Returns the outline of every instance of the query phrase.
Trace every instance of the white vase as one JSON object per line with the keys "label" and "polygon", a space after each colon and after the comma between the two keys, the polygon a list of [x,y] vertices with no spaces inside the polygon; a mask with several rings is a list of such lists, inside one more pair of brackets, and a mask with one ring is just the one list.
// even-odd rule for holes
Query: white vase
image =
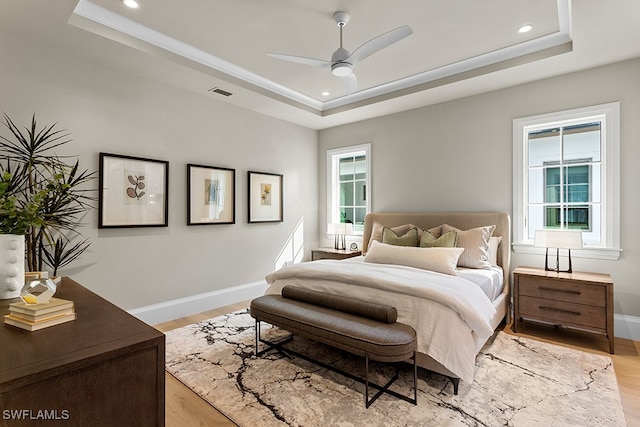
{"label": "white vase", "polygon": [[25,235],[0,234],[0,299],[10,299],[19,297],[21,290],[24,285],[25,265]]}

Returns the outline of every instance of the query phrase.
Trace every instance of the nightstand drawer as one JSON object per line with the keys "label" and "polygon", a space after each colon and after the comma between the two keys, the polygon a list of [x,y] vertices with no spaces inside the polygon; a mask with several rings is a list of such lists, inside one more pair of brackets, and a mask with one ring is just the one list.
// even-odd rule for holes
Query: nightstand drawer
{"label": "nightstand drawer", "polygon": [[604,307],[598,307],[539,298],[530,297],[521,295],[519,301],[519,314],[523,317],[529,317],[556,323],[580,327],[585,327],[602,331],[606,331],[606,311]]}
{"label": "nightstand drawer", "polygon": [[538,297],[552,300],[565,301],[571,303],[602,307],[606,307],[606,290],[604,286],[592,285],[587,285],[579,283],[536,277],[538,278],[521,276],[519,282],[519,293],[523,296]]}

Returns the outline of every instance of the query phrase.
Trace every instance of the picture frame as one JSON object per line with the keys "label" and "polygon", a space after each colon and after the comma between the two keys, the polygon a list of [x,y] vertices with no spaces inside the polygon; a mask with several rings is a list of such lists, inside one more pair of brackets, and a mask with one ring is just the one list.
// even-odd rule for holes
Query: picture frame
{"label": "picture frame", "polygon": [[155,227],[168,227],[168,206],[169,162],[167,161],[100,152],[99,157],[99,221],[98,228]]}
{"label": "picture frame", "polygon": [[234,224],[236,219],[235,210],[235,193],[236,173],[235,169],[192,164],[187,164],[187,225]]}
{"label": "picture frame", "polygon": [[248,223],[283,222],[283,174],[249,171],[248,174]]}

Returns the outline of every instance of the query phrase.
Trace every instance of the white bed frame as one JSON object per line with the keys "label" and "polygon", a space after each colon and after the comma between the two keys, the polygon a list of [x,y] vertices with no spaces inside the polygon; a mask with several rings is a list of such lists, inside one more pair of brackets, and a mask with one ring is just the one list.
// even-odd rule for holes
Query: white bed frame
{"label": "white bed frame", "polygon": [[[461,230],[490,225],[496,225],[493,236],[502,236],[502,241],[498,249],[497,264],[503,269],[504,285],[503,291],[493,302],[496,312],[495,316],[491,320],[491,324],[494,330],[499,326],[503,319],[510,321],[509,303],[510,299],[510,283],[509,279],[510,269],[511,241],[511,226],[509,213],[499,212],[427,212],[401,213],[389,212],[385,213],[370,213],[365,218],[362,253],[366,253],[372,232],[374,221],[386,227],[393,227],[408,224],[412,224],[422,229],[429,229],[446,223]],[[426,354],[418,353],[418,366],[452,377],[456,376]]]}

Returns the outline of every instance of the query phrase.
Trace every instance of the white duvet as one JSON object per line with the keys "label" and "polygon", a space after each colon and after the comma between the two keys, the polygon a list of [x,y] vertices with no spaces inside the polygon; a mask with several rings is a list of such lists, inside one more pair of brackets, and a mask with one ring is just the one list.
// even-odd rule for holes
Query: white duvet
{"label": "white duvet", "polygon": [[354,261],[321,260],[286,267],[267,276],[268,289],[265,294],[279,294],[285,285],[295,285],[312,289],[395,306],[398,311],[398,321],[410,325],[416,330],[418,338],[418,351],[428,355],[466,382],[472,382],[476,355],[482,346],[493,333],[490,321],[496,312],[492,303],[477,285],[463,278],[410,267]]}

